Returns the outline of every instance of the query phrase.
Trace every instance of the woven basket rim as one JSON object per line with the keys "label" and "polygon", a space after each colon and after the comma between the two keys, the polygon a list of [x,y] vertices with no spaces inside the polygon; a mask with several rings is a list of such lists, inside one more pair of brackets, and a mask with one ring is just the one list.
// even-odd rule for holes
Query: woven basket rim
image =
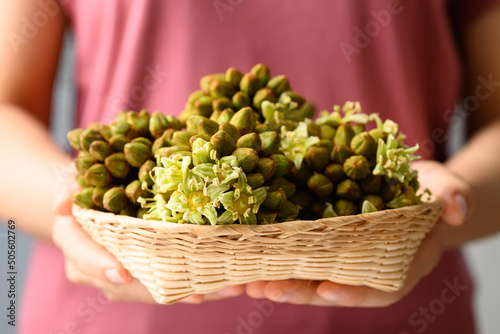
{"label": "woven basket rim", "polygon": [[374,222],[383,221],[389,217],[412,214],[423,214],[427,211],[432,210],[439,210],[443,203],[441,199],[434,197],[427,197],[422,204],[393,209],[389,209],[370,213],[313,220],[297,220],[279,223],[275,223],[266,225],[246,225],[242,224],[212,225],[181,224],[162,221],[160,220],[150,220],[127,216],[120,215],[112,213],[83,208],[73,203],[73,215],[86,219],[94,219],[97,223],[114,221],[121,226],[119,227],[152,229],[158,232],[194,233],[200,237],[211,237],[219,235],[242,234],[248,236],[263,233],[269,233],[286,230],[296,232],[309,231],[320,226],[326,226],[331,228],[340,227],[345,224],[360,223],[367,221]]}

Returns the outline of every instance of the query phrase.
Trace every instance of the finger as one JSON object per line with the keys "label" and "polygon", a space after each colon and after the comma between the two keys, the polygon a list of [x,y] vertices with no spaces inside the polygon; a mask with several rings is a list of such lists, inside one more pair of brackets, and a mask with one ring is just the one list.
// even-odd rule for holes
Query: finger
{"label": "finger", "polygon": [[122,284],[131,282],[132,278],[126,269],[103,247],[94,242],[90,237],[73,218],[72,216],[65,216],[57,215],[54,221],[53,232],[53,237],[54,243],[60,247],[68,261],[72,262],[80,271],[95,278],[117,284]]}
{"label": "finger", "polygon": [[252,298],[259,299],[265,298],[265,293],[264,295],[265,286],[270,282],[266,281],[253,281],[255,282],[251,282],[246,285],[246,292],[248,296]]}
{"label": "finger", "polygon": [[450,170],[446,166],[435,162],[423,161],[412,163],[412,167],[419,171],[419,181],[422,188],[429,188],[435,196],[441,198],[444,202],[444,206],[442,215],[442,219],[449,224],[456,226],[464,223],[470,208],[472,200],[471,191],[470,187],[461,177]]}
{"label": "finger", "polygon": [[139,302],[157,304],[151,294],[143,284],[139,280],[135,279],[130,283],[125,285],[121,284],[114,284],[105,282],[105,285],[100,288],[103,292],[106,297],[111,301]]}

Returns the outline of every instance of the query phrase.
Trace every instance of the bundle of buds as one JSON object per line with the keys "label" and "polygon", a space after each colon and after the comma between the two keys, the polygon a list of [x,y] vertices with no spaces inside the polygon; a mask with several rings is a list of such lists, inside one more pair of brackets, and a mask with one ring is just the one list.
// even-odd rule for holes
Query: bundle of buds
{"label": "bundle of buds", "polygon": [[314,114],[314,106],[291,89],[288,79],[283,74],[271,78],[268,66],[257,64],[246,75],[231,67],[224,73],[204,76],[200,82],[201,89],[191,94],[185,108],[178,119],[155,112],[150,116],[146,111],[121,113],[110,125],[92,124],[86,129],[76,129],[67,134],[72,147],[79,151],[75,164],[79,173],[78,181],[84,190],[75,195],[74,202],[83,207],[169,222],[201,224],[267,224],[304,218],[311,219],[372,212],[409,205],[419,204],[417,173],[408,166],[418,147],[408,148],[403,143],[404,138],[393,121],[384,122],[375,114],[362,114],[359,103],[347,102],[342,109],[336,105],[332,113],[324,111],[316,121],[309,120]]}

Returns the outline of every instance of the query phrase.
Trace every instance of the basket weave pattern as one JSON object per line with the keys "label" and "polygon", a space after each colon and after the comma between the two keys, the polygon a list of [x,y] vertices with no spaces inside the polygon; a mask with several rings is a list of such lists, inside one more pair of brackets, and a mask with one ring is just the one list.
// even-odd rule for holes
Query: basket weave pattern
{"label": "basket weave pattern", "polygon": [[146,220],[85,209],[73,205],[73,213],[77,220],[96,242],[102,245],[116,257],[130,273],[145,285],[158,303],[167,304],[194,294],[212,292],[229,285],[248,283],[255,280],[279,280],[284,279],[327,280],[348,285],[364,285],[386,291],[396,291],[402,287],[410,263],[421,241],[439,218],[442,210],[442,201],[437,200],[420,205],[353,216],[322,219],[314,221],[299,221],[268,225],[239,225],[203,226]]}

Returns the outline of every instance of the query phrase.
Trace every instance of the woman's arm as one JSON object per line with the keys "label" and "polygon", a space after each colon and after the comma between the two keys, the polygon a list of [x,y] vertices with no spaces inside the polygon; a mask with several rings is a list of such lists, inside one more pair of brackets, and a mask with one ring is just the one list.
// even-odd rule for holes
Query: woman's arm
{"label": "woman's arm", "polygon": [[[2,153],[0,179],[0,219],[5,220],[11,218],[15,219],[21,229],[38,237],[50,240],[53,218],[53,198],[56,185],[60,184],[59,177],[54,168],[66,164],[68,159],[63,151],[59,149],[50,136],[48,128],[53,81],[56,73],[64,28],[64,15],[58,7],[54,7],[48,12],[35,0],[3,0],[0,5],[0,76],[0,152]],[[47,17],[46,23],[42,25],[40,18]]]}
{"label": "woman's arm", "polygon": [[[463,36],[470,79],[469,93],[473,96],[477,96],[480,101],[479,109],[471,112],[468,120],[469,132],[473,136],[466,146],[458,153],[446,162],[447,166],[470,184],[473,192],[470,214],[464,225],[458,228],[450,229],[449,233],[450,237],[448,246],[457,246],[471,240],[490,235],[500,230],[500,60],[500,5],[471,23]],[[484,81],[490,83],[485,86]]]}

